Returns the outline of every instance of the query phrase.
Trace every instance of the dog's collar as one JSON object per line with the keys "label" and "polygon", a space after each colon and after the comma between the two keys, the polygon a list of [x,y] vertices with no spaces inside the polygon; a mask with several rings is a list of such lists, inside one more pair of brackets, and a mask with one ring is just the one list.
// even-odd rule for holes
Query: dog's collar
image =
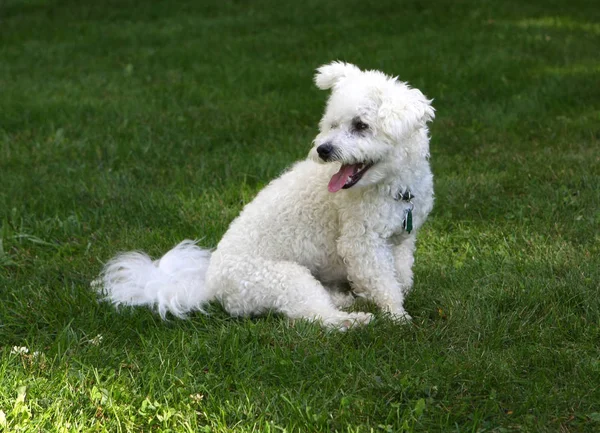
{"label": "dog's collar", "polygon": [[412,199],[415,198],[410,189],[411,188],[406,188],[405,190],[399,189],[394,196],[393,195],[394,200],[399,201],[411,202]]}
{"label": "dog's collar", "polygon": [[410,205],[404,210],[404,217],[402,223],[402,227],[409,235],[413,229],[413,217],[412,213],[414,206],[411,200],[415,197],[411,192],[410,188],[406,188],[404,191],[400,189],[394,196],[395,201],[404,201]]}

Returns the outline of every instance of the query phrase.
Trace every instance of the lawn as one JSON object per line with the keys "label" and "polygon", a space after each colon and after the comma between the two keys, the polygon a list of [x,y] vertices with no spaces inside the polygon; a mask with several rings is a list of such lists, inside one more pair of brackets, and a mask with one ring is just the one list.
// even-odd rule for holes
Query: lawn
{"label": "lawn", "polygon": [[[425,432],[600,431],[600,9],[594,1],[348,1],[336,0],[274,1],[4,0],[0,5],[0,431],[11,432],[281,432]],[[115,309],[99,302],[89,286],[106,260],[119,251],[141,248],[156,257],[184,238],[199,238],[202,245],[214,248],[230,222],[266,183],[308,152],[327,95],[311,84],[315,68],[336,58],[400,76],[433,98],[438,116],[431,126],[431,162],[435,174],[436,206],[419,236],[414,288],[405,305],[414,323],[401,327],[380,316],[369,326],[345,333],[327,332],[316,325],[273,316],[242,320],[230,318],[216,305],[205,315],[163,322],[149,310]]]}

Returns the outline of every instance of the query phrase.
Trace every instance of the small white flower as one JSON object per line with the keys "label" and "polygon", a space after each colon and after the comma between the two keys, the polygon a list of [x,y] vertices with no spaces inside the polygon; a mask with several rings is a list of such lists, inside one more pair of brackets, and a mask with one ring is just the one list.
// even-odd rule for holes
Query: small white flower
{"label": "small white flower", "polygon": [[204,395],[199,393],[195,393],[197,394],[191,394],[190,397],[193,400],[197,402],[199,402],[203,400],[204,399]]}
{"label": "small white flower", "polygon": [[20,354],[22,355],[27,354],[29,353],[29,349],[26,347],[24,347],[14,346],[11,351],[10,353],[13,354]]}
{"label": "small white flower", "polygon": [[87,342],[95,346],[99,346],[103,339],[103,337],[100,333],[93,338]]}

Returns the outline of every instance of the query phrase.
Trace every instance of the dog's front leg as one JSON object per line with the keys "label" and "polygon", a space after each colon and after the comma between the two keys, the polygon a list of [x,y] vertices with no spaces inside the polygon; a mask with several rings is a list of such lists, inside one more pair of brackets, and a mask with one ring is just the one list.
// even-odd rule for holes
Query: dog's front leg
{"label": "dog's front leg", "polygon": [[[410,318],[403,306],[404,296],[402,288],[395,274],[394,257],[392,246],[385,240],[381,238],[375,233],[364,233],[364,228],[358,232],[353,230],[343,231],[347,233],[338,238],[338,252],[346,265],[347,275],[356,293],[374,301],[382,310],[391,314],[394,319],[407,322]],[[352,235],[362,232],[360,236]]]}
{"label": "dog's front leg", "polygon": [[396,273],[396,277],[401,287],[402,291],[405,296],[410,292],[413,284],[413,273],[412,268],[414,261],[414,254],[416,237],[414,233],[404,239],[400,244],[393,247],[394,264]]}

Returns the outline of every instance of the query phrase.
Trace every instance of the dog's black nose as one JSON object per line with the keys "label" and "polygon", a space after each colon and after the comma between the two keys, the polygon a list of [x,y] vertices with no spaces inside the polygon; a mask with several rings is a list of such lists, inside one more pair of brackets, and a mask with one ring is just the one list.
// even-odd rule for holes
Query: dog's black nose
{"label": "dog's black nose", "polygon": [[316,148],[317,152],[319,156],[319,157],[325,161],[327,161],[332,154],[333,152],[333,146],[332,144],[328,142],[321,145]]}

